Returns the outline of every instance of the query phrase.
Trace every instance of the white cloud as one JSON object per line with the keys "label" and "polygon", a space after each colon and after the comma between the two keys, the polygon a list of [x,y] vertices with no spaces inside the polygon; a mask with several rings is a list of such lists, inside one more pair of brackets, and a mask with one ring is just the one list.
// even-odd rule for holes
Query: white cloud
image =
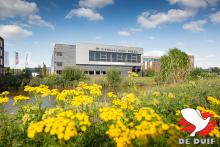
{"label": "white cloud", "polygon": [[144,31],[140,28],[130,28],[130,31],[133,33]]}
{"label": "white cloud", "polygon": [[35,25],[43,27],[48,27],[52,29],[54,29],[54,26],[51,24],[42,19],[41,17],[37,15],[38,10],[37,5],[35,2],[30,2],[23,0],[0,0],[0,19],[12,18],[17,17],[21,17],[23,21],[24,20],[27,20],[29,24]]}
{"label": "white cloud", "polygon": [[131,35],[130,32],[126,31],[120,31],[119,30],[118,35],[122,36],[127,37]]}
{"label": "white cloud", "polygon": [[0,0],[0,18],[11,18],[19,16],[27,16],[33,14],[35,14],[37,11],[37,7],[36,3],[33,2],[29,2],[21,0]]}
{"label": "white cloud", "polygon": [[3,37],[8,38],[16,38],[16,37],[18,38],[31,36],[32,34],[32,32],[24,29],[19,26],[15,25],[0,25],[0,33]]}
{"label": "white cloud", "polygon": [[212,6],[216,6],[218,4],[219,0],[169,0],[167,1],[171,4],[178,4],[184,6],[188,8],[204,8],[210,5]]}
{"label": "white cloud", "polygon": [[155,28],[162,24],[178,22],[181,22],[190,17],[194,15],[195,13],[195,12],[187,10],[176,9],[172,9],[165,13],[161,12],[153,14],[149,14],[151,13],[147,11],[142,13],[142,14],[138,16],[137,21],[137,23],[141,26],[145,28]]}
{"label": "white cloud", "polygon": [[193,21],[189,23],[183,25],[183,29],[188,30],[195,32],[200,32],[204,31],[204,30],[203,26],[207,23],[207,20],[196,20],[198,21]]}
{"label": "white cloud", "polygon": [[165,51],[157,50],[152,50],[148,51],[144,51],[143,57],[144,56],[152,56],[159,57],[164,55],[167,53]]}
{"label": "white cloud", "polygon": [[102,8],[108,5],[110,5],[114,3],[114,0],[80,0],[79,2],[79,6],[83,7],[92,8]]}
{"label": "white cloud", "polygon": [[47,22],[40,17],[42,16],[36,15],[31,15],[29,16],[28,17],[28,22],[29,24],[38,26],[43,27],[47,27],[53,30],[54,30],[55,26],[50,23]]}
{"label": "white cloud", "polygon": [[92,21],[97,21],[102,20],[104,19],[102,15],[98,13],[91,9],[87,8],[80,8],[76,9],[72,9],[65,17],[65,18],[69,19],[73,17],[83,17],[88,19]]}
{"label": "white cloud", "polygon": [[215,13],[211,15],[210,14],[210,18],[213,23],[220,24],[220,11],[219,11]]}

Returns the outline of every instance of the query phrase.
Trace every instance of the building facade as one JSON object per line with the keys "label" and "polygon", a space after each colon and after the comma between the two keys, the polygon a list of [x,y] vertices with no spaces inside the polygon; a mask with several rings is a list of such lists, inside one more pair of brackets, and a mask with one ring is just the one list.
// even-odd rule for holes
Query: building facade
{"label": "building facade", "polygon": [[93,75],[104,75],[111,67],[118,68],[121,72],[121,74],[126,75],[128,71],[139,72],[141,71],[141,56],[143,53],[143,48],[131,47],[119,46],[107,45],[87,43],[79,43],[75,45],[57,44],[55,44],[53,53],[52,58],[51,72],[53,73],[60,74],[65,67],[78,67],[82,68],[85,72],[86,74]]}
{"label": "building facade", "polygon": [[0,38],[0,74],[3,74],[4,72],[4,40],[1,36]]}
{"label": "building facade", "polygon": [[155,71],[159,71],[160,69],[160,57],[150,56],[144,56],[142,57],[143,63],[143,67],[142,65],[143,70],[151,69]]}

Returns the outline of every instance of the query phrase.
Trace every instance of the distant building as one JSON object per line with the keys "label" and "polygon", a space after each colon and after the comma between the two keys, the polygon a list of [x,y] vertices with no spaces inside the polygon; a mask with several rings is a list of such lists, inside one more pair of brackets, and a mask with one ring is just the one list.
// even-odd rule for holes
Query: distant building
{"label": "distant building", "polygon": [[4,72],[4,40],[1,36],[0,38],[0,74],[3,74]]}
{"label": "distant building", "polygon": [[59,44],[55,44],[54,49],[53,55],[52,56],[51,73],[60,74],[65,67],[78,67],[82,68],[85,72],[86,74],[91,75],[102,75],[106,74],[109,69],[113,67],[118,68],[121,72],[122,73],[120,74],[127,75],[128,71],[139,72],[141,71],[141,55],[143,54],[143,50],[142,48],[121,46],[107,45],[87,43],[79,43],[75,45]]}
{"label": "distant building", "polygon": [[151,69],[155,71],[159,71],[160,69],[160,57],[150,56],[144,56],[142,57],[143,63],[143,67],[142,65],[143,70]]}
{"label": "distant building", "polygon": [[[143,65],[142,66],[143,71],[149,69],[151,69],[155,71],[159,71],[160,69],[160,64],[161,66],[160,62],[160,58],[158,55],[157,57],[153,56],[142,56]],[[190,65],[190,69],[193,69],[194,67],[194,56],[190,55],[189,54]]]}

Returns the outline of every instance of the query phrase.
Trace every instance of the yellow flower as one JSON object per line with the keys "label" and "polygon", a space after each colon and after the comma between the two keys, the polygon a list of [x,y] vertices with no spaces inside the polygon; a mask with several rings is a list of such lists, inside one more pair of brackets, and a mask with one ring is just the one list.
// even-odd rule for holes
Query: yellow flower
{"label": "yellow flower", "polygon": [[169,92],[168,94],[168,98],[171,99],[175,98],[175,95],[173,93]]}
{"label": "yellow flower", "polygon": [[30,98],[26,96],[18,95],[20,96],[16,96],[12,99],[14,99],[14,101],[13,105],[15,105],[20,101],[30,100]]}
{"label": "yellow flower", "polygon": [[42,119],[41,121],[30,124],[28,128],[28,136],[29,138],[33,138],[39,133],[49,133],[52,135],[56,135],[59,140],[66,140],[66,141],[73,137],[77,136],[78,132],[76,131],[81,131],[85,132],[90,125],[89,117],[84,113],[78,113],[74,114],[73,111],[69,110],[68,110],[57,114],[57,115],[53,117],[49,117],[45,119]]}
{"label": "yellow flower", "polygon": [[8,103],[9,99],[8,97],[0,97],[0,104],[4,104]]}
{"label": "yellow flower", "polygon": [[159,91],[155,91],[155,93],[154,91],[152,95],[156,97],[160,96],[160,92]]}
{"label": "yellow flower", "polygon": [[217,99],[213,97],[209,96],[208,95],[207,99],[210,103],[218,105],[220,105],[220,100]]}
{"label": "yellow flower", "polygon": [[82,105],[88,105],[93,103],[93,98],[89,96],[85,95],[81,95],[73,97],[73,98],[71,102],[72,105],[78,107]]}
{"label": "yellow flower", "polygon": [[107,95],[107,97],[111,98],[115,98],[117,96],[112,92],[108,92]]}
{"label": "yellow flower", "polygon": [[100,114],[99,116],[102,120],[106,122],[112,120],[118,120],[122,118],[123,117],[123,113],[121,109],[117,109],[112,107],[104,107],[99,109]]}

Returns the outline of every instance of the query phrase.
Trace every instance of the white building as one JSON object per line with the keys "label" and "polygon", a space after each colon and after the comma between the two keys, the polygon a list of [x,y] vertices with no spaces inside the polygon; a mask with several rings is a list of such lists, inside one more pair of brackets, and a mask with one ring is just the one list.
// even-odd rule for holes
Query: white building
{"label": "white building", "polygon": [[59,44],[55,44],[53,53],[52,58],[51,72],[54,73],[60,74],[65,67],[79,67],[83,69],[84,69],[85,73],[91,75],[101,75],[106,74],[107,71],[112,67],[120,69],[121,73],[126,75],[128,71],[140,72],[141,70],[141,56],[143,53],[143,49],[141,48],[133,47],[119,46],[107,45],[87,43],[78,43],[75,45]]}

